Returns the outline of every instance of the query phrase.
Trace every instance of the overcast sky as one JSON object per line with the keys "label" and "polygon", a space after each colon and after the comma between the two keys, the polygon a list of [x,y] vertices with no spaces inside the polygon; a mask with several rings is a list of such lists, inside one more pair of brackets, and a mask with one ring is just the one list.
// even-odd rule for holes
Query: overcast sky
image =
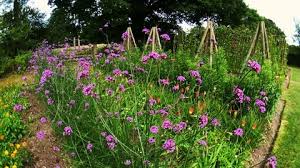
{"label": "overcast sky", "polygon": [[[286,35],[287,36],[287,40],[289,44],[293,44],[293,36],[295,33],[295,22],[300,22],[300,0],[244,0],[249,7],[255,9],[256,9],[259,14],[268,18],[274,21],[278,27],[282,29]],[[47,5],[48,1],[49,0],[30,0],[29,2],[30,6],[40,9],[42,12],[46,13],[47,17],[49,17],[51,12],[51,8]],[[189,27],[188,25],[184,24],[184,28],[188,29]]]}

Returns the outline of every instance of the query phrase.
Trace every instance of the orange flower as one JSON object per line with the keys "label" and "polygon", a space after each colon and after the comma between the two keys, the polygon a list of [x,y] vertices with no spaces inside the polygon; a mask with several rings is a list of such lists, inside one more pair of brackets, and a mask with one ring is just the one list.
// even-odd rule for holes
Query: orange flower
{"label": "orange flower", "polygon": [[189,113],[191,116],[194,112],[194,107],[190,107],[189,109]]}
{"label": "orange flower", "polygon": [[257,124],[255,122],[252,126],[252,129],[255,130],[257,126]]}

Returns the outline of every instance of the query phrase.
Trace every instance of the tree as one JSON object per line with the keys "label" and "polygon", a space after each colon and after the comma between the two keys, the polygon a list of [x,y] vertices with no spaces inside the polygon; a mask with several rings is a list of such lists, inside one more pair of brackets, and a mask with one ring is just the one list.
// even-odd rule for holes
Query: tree
{"label": "tree", "polygon": [[71,33],[75,37],[79,32],[82,37],[88,39],[93,42],[104,40],[98,29],[103,26],[106,22],[110,21],[110,37],[115,41],[120,40],[120,33],[125,30],[128,24],[127,20],[129,16],[133,21],[132,26],[134,33],[137,37],[137,39],[141,39],[143,36],[141,30],[143,26],[149,26],[157,25],[162,28],[163,31],[171,31],[175,29],[179,29],[178,22],[185,20],[189,22],[199,24],[208,17],[220,24],[231,25],[236,25],[243,24],[248,11],[248,8],[242,0],[113,0],[49,0],[49,4],[56,7],[57,10],[62,10],[63,15],[67,20],[70,19],[67,24],[72,25],[72,29],[77,31]]}
{"label": "tree", "polygon": [[[13,3],[13,9],[4,13],[1,17],[0,28],[0,53],[5,56],[12,57],[16,56],[20,52],[25,50],[32,49],[37,46],[38,42],[42,41],[44,37],[45,31],[45,25],[43,22],[44,15],[40,13],[36,10],[29,7],[25,6],[26,1],[22,0],[14,0]],[[2,3],[2,5],[9,5],[12,1],[8,0]]]}

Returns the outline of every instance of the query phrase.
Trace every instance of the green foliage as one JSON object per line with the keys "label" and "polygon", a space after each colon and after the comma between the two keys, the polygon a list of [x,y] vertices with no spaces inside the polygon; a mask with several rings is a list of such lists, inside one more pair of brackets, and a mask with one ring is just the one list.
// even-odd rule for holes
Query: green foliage
{"label": "green foliage", "polygon": [[24,124],[21,120],[21,116],[20,112],[13,111],[14,104],[21,104],[25,107],[27,107],[28,103],[26,99],[20,96],[20,88],[11,87],[4,90],[1,89],[0,102],[0,160],[0,166],[3,167],[7,166],[11,167],[14,165],[18,167],[22,167],[24,161],[28,156],[28,152],[23,148],[26,147],[26,142],[21,142],[27,132],[26,133],[26,128]]}
{"label": "green foliage", "polygon": [[5,57],[0,60],[0,76],[2,76],[8,73],[13,71],[18,72],[25,71],[27,68],[28,62],[32,55],[32,52],[28,51],[29,52],[24,52],[18,55],[14,58]]}

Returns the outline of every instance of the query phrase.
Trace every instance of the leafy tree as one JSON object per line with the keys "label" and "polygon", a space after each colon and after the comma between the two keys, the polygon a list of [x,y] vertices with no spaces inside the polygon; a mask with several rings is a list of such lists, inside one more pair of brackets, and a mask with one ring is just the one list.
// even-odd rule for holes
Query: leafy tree
{"label": "leafy tree", "polygon": [[237,25],[245,23],[245,22],[257,19],[258,15],[254,10],[249,10],[245,3],[241,0],[113,0],[49,0],[49,4],[57,8],[55,9],[65,11],[60,13],[61,17],[67,18],[62,20],[68,20],[68,24],[72,25],[72,35],[75,36],[80,33],[82,37],[94,42],[101,40],[103,41],[104,36],[98,31],[106,22],[110,21],[110,27],[108,30],[110,37],[115,41],[120,40],[120,33],[126,29],[128,16],[132,19],[132,27],[137,39],[141,39],[143,35],[141,31],[142,26],[149,26],[157,25],[162,28],[163,31],[170,31],[179,29],[178,22],[185,20],[189,22],[199,24],[205,19],[210,18],[220,24],[231,25]]}
{"label": "leafy tree", "polygon": [[296,35],[295,33],[294,39],[298,44],[299,46],[300,44],[300,23],[299,23],[297,24],[296,25]]}

